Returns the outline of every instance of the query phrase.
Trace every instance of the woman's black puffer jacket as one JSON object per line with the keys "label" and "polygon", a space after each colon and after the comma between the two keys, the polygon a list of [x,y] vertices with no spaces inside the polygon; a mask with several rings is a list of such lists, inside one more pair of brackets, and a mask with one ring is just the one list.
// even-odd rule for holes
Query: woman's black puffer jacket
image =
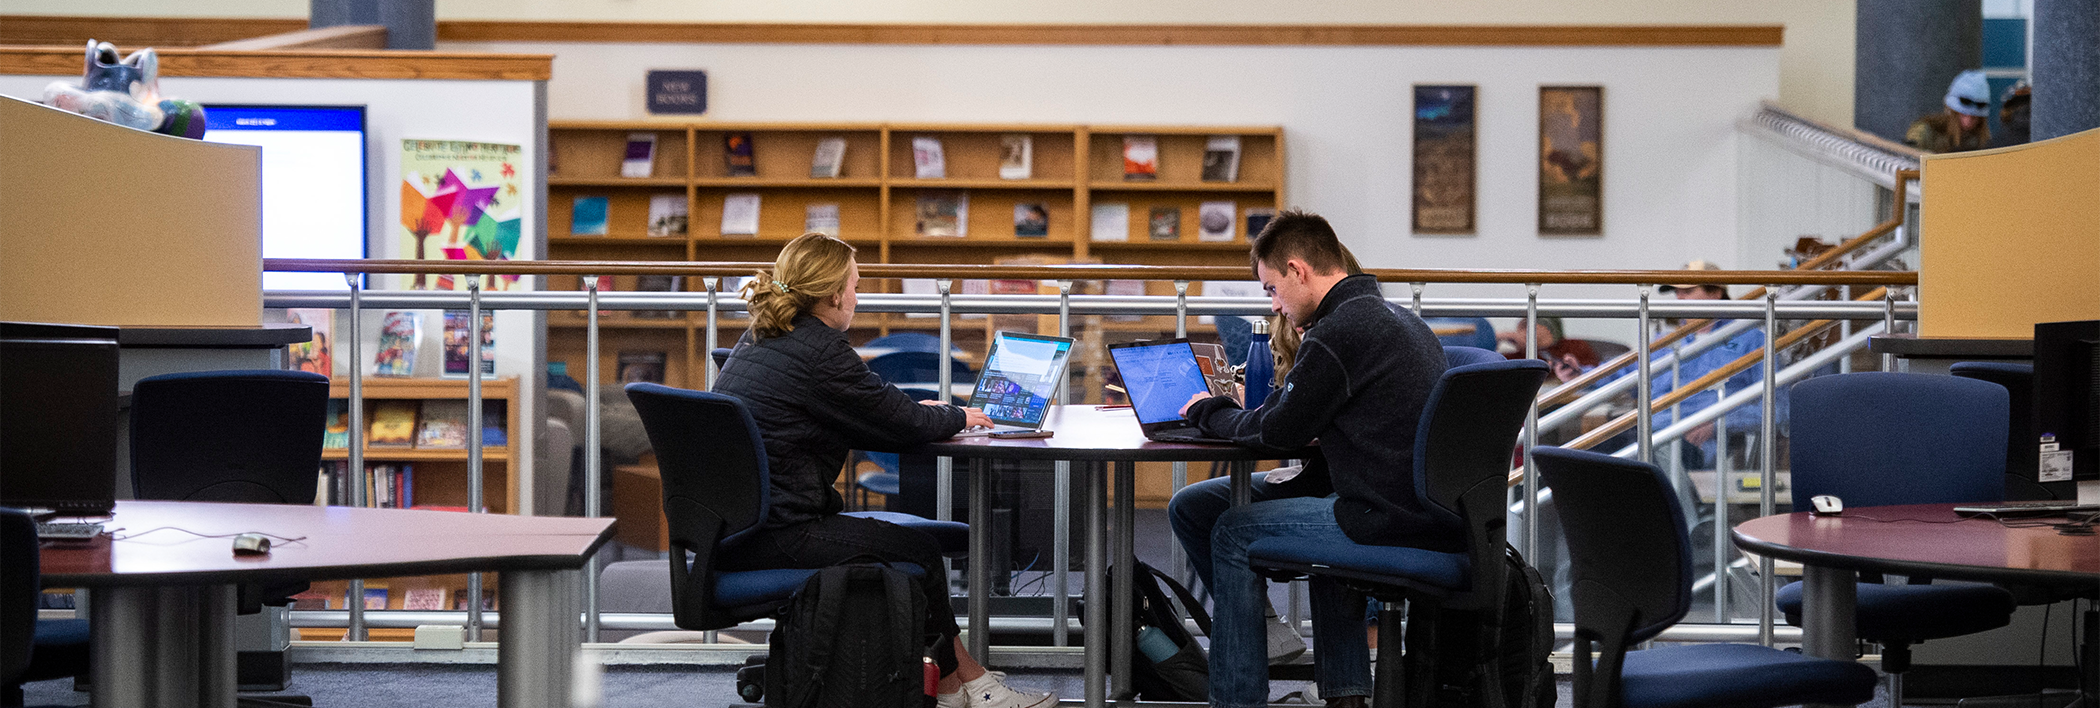
{"label": "woman's black puffer jacket", "polygon": [[764,527],[775,528],[797,524],[842,511],[845,505],[834,485],[850,450],[896,451],[952,436],[966,426],[964,411],[953,406],[923,406],[869,370],[842,332],[805,313],[793,320],[793,331],[755,342],[747,332],[719,374],[712,391],[738,398],[748,407],[762,436],[770,470],[770,511]]}

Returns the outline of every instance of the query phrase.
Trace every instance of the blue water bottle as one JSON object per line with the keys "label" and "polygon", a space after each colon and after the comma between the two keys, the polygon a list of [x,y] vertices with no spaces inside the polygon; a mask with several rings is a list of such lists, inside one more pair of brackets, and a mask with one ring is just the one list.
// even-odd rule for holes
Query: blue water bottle
{"label": "blue water bottle", "polygon": [[1270,349],[1268,323],[1265,318],[1252,321],[1249,348],[1244,368],[1245,408],[1250,409],[1258,408],[1264,403],[1274,381],[1274,356]]}

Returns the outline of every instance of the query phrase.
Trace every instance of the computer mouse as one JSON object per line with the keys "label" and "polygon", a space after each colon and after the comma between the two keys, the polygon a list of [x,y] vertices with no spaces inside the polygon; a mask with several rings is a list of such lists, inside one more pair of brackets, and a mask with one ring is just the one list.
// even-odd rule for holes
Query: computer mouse
{"label": "computer mouse", "polygon": [[233,554],[238,555],[261,555],[270,553],[271,541],[267,536],[257,533],[242,533],[233,538]]}
{"label": "computer mouse", "polygon": [[1812,507],[1811,514],[1817,516],[1838,516],[1843,514],[1843,504],[1840,498],[1832,495],[1818,495],[1811,498]]}

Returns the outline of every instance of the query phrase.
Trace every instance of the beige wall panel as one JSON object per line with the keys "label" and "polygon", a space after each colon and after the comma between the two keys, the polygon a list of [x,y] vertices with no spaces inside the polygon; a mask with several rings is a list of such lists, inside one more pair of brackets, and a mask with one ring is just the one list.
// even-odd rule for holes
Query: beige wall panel
{"label": "beige wall panel", "polygon": [[0,97],[0,319],[116,325],[253,326],[261,322],[260,267],[261,233],[259,148],[212,144],[124,128],[15,99]]}
{"label": "beige wall panel", "polygon": [[1923,164],[1920,336],[1949,338],[2031,338],[2035,322],[2100,319],[2100,128],[2053,140],[1997,150],[1928,157]]}

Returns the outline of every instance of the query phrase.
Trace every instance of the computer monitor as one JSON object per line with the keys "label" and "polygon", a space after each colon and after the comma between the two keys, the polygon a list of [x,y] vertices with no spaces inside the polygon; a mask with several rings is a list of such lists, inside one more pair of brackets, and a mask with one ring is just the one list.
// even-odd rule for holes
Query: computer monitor
{"label": "computer monitor", "polygon": [[[367,256],[367,140],[364,106],[207,104],[205,142],[261,146],[263,257],[268,258],[357,259]],[[262,285],[265,290],[345,290],[349,286],[339,273],[265,272]]]}
{"label": "computer monitor", "polygon": [[0,505],[51,510],[67,515],[101,515],[112,510],[115,494],[118,411],[118,347],[115,328],[107,327],[0,322]]}
{"label": "computer monitor", "polygon": [[2077,481],[2080,503],[2100,503],[2100,320],[2036,324],[2034,341],[2033,432],[2038,453],[2037,481],[2045,483],[2069,480]]}

